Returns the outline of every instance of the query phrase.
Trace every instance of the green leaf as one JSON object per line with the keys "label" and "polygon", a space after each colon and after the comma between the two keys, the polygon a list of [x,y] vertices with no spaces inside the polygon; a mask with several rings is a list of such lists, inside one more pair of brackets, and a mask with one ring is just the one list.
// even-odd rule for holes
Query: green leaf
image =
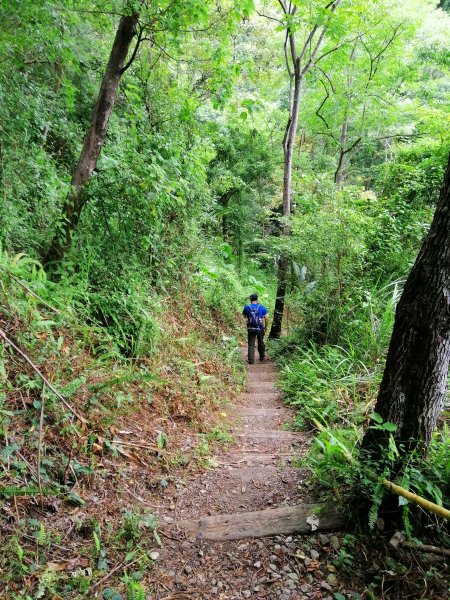
{"label": "green leaf", "polygon": [[383,419],[378,413],[374,412],[373,411],[370,415],[371,420],[372,420],[378,423],[383,423]]}
{"label": "green leaf", "polygon": [[391,422],[384,422],[382,426],[383,429],[390,432],[394,432],[397,430],[398,426],[395,424]]}

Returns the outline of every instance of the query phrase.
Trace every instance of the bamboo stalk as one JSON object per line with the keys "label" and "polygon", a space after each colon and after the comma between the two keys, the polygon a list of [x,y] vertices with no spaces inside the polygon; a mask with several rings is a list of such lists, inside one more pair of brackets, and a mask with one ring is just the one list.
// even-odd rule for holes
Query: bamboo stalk
{"label": "bamboo stalk", "polygon": [[374,482],[381,482],[384,487],[391,492],[406,499],[422,508],[448,520],[450,520],[450,510],[447,509],[420,496],[411,492],[405,488],[394,483],[385,478],[381,479],[376,473],[367,467],[363,467],[357,463],[346,447],[329,432],[318,420],[314,419],[314,422],[317,428],[321,431],[325,431],[337,444],[341,448],[343,456],[345,457],[347,461],[354,465],[356,465]]}

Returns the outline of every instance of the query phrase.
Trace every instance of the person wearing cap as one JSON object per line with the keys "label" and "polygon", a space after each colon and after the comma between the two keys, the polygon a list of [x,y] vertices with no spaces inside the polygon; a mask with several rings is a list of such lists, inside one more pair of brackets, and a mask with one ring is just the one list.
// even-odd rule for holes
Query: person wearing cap
{"label": "person wearing cap", "polygon": [[254,293],[250,295],[250,304],[246,305],[243,310],[243,316],[247,318],[248,342],[248,363],[253,365],[255,358],[255,344],[257,339],[259,357],[260,361],[263,361],[265,357],[265,348],[264,339],[265,331],[268,327],[268,312],[266,308],[258,302],[258,295]]}

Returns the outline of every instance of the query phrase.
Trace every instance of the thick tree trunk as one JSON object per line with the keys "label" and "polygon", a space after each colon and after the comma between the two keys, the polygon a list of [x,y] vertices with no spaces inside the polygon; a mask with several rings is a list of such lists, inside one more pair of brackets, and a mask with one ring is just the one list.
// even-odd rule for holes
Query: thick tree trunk
{"label": "thick tree trunk", "polygon": [[[438,204],[430,230],[424,241],[414,266],[408,278],[396,312],[396,317],[384,372],[375,409],[385,421],[395,423],[398,428],[393,435],[397,443],[403,444],[403,452],[408,452],[418,446],[422,451],[426,450],[443,407],[446,392],[450,355],[450,158]],[[369,429],[363,440],[363,448],[368,449],[377,459],[390,434],[380,430]]]}
{"label": "thick tree trunk", "polygon": [[116,100],[117,92],[121,77],[124,71],[124,65],[135,31],[138,18],[137,13],[129,16],[123,16],[120,21],[113,44],[89,130],[84,142],[78,163],[72,176],[71,187],[62,209],[61,223],[44,258],[45,264],[55,261],[60,261],[70,246],[73,232],[77,226],[83,206],[83,190],[95,167],[107,134],[110,116]]}

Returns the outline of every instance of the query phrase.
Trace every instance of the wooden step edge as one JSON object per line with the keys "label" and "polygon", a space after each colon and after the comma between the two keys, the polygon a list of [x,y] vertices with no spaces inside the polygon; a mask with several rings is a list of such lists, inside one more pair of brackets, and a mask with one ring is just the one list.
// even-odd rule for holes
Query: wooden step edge
{"label": "wooden step edge", "polygon": [[189,536],[194,536],[198,540],[208,540],[221,541],[248,538],[258,538],[276,535],[309,534],[318,532],[333,531],[344,528],[348,520],[341,510],[330,505],[320,504],[305,504],[251,512],[222,515],[208,516],[195,520],[184,520],[177,523],[178,530],[183,531]]}

